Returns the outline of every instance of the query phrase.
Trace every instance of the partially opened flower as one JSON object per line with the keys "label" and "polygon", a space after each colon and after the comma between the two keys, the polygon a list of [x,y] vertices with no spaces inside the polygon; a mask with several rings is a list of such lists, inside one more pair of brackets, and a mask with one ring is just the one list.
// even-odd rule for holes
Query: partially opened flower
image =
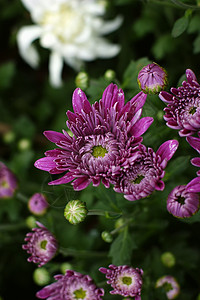
{"label": "partially opened flower", "polygon": [[122,18],[118,17],[114,20],[105,22],[102,18],[105,12],[105,6],[101,1],[95,0],[22,0],[22,2],[30,13],[33,21],[36,25],[25,26],[20,29],[18,33],[17,38],[20,53],[24,60],[33,67],[37,67],[39,59],[38,53],[32,43],[35,39],[40,39],[40,43],[42,47],[47,48],[51,50],[50,60],[49,64],[50,78],[52,85],[57,86],[61,86],[61,74],[64,61],[78,71],[83,61],[90,61],[99,58],[110,58],[118,54],[120,47],[110,43],[101,36],[107,34],[117,29],[122,24]]}
{"label": "partially opened flower", "polygon": [[151,63],[141,69],[138,75],[137,81],[138,81],[139,86],[142,91],[148,94],[156,94],[165,89],[166,86],[168,81],[167,78],[167,74],[164,68],[155,63]]}
{"label": "partially opened flower", "polygon": [[35,162],[35,166],[42,170],[47,171],[51,174],[59,174],[65,172],[65,175],[61,178],[53,181],[48,184],[64,184],[73,181],[72,184],[75,190],[81,190],[85,188],[92,182],[94,186],[98,186],[102,182],[107,187],[109,187],[111,175],[119,174],[120,164],[133,152],[133,148],[142,141],[141,135],[146,131],[153,121],[151,117],[140,118],[142,112],[142,108],[146,99],[146,95],[141,92],[134,97],[125,106],[124,101],[124,92],[114,84],[110,84],[104,92],[101,100],[91,105],[82,90],[78,88],[74,91],[72,102],[74,112],[68,111],[67,115],[69,119],[66,124],[74,136],[69,136],[67,132],[63,130],[63,134],[58,132],[50,131],[44,132],[45,136],[51,141],[56,144],[59,148],[45,152],[46,157],[40,159]]}
{"label": "partially opened flower", "polygon": [[17,188],[17,179],[15,175],[13,173],[4,163],[0,162],[0,199],[11,198],[14,194]]}
{"label": "partially opened flower", "polygon": [[53,277],[58,281],[45,287],[36,294],[37,298],[51,300],[49,299],[60,300],[71,300],[76,299],[91,300],[101,300],[104,294],[104,290],[101,288],[97,288],[93,281],[89,275],[84,275],[80,273],[71,270],[67,270],[65,275],[57,275]]}
{"label": "partially opened flower", "polygon": [[109,264],[109,269],[102,267],[98,270],[104,274],[106,274],[106,278],[108,279],[107,283],[110,284],[113,289],[113,290],[109,292],[112,294],[118,294],[123,296],[126,297],[130,296],[131,297],[135,297],[135,300],[141,300],[141,290],[143,281],[142,280],[143,270],[138,268],[133,268],[129,266],[125,265],[120,266],[110,265]]}
{"label": "partially opened flower", "polygon": [[185,218],[190,217],[196,213],[199,209],[200,201],[199,195],[196,193],[187,191],[187,186],[183,185],[178,185],[180,186],[175,187],[170,193],[167,200],[167,210],[174,216],[180,218]]}
{"label": "partially opened flower", "polygon": [[37,228],[33,228],[31,233],[27,233],[25,240],[27,243],[22,246],[23,249],[27,251],[27,253],[31,254],[32,255],[28,258],[28,262],[33,262],[39,264],[38,266],[40,267],[45,264],[49,261],[54,257],[56,253],[58,248],[58,244],[56,239],[52,233],[42,224],[38,222],[35,223],[39,226]]}
{"label": "partially opened flower", "polygon": [[162,179],[165,174],[164,170],[167,165],[168,161],[171,159],[178,147],[178,141],[174,140],[169,140],[162,144],[159,148],[155,154],[152,148],[147,148],[143,145],[139,145],[135,150],[135,154],[126,160],[122,166],[123,168],[121,172],[118,176],[113,176],[114,189],[116,192],[123,193],[126,199],[132,201],[147,197],[149,195],[155,190],[163,190],[165,185]]}
{"label": "partially opened flower", "polygon": [[160,92],[159,96],[161,100],[167,103],[167,107],[164,109],[165,113],[164,118],[168,127],[179,130],[179,136],[187,136],[191,135],[200,130],[200,86],[198,82],[194,73],[190,69],[186,69],[186,75],[187,81],[183,81],[182,86],[177,88],[171,88],[171,94],[164,91]]}
{"label": "partially opened flower", "polygon": [[179,295],[180,291],[180,287],[177,281],[174,277],[167,275],[169,276],[164,276],[158,279],[156,283],[156,288],[164,287],[163,288],[165,289],[166,293],[167,299],[174,299]]}
{"label": "partially opened flower", "polygon": [[37,215],[41,215],[45,214],[46,211],[49,206],[48,202],[47,202],[46,198],[43,194],[39,193],[35,193],[29,200],[28,205],[29,210],[34,214]]}

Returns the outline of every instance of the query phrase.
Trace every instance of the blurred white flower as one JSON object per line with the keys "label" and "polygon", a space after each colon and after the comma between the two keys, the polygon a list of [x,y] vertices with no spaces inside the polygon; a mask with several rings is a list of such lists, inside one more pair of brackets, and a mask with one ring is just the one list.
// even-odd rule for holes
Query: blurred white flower
{"label": "blurred white flower", "polygon": [[107,34],[117,29],[122,24],[122,18],[119,16],[111,21],[104,21],[102,18],[105,12],[105,2],[96,0],[21,0],[24,5],[30,13],[33,21],[36,25],[25,26],[20,29],[17,36],[17,40],[20,53],[23,58],[30,66],[34,68],[38,66],[39,60],[38,52],[32,44],[33,40],[40,39],[41,47],[50,48],[51,52],[49,65],[50,79],[51,84],[57,88],[62,84],[61,75],[64,61],[77,71],[79,70],[83,61],[90,61],[99,58],[110,58],[118,54],[120,46],[108,42],[102,35]]}

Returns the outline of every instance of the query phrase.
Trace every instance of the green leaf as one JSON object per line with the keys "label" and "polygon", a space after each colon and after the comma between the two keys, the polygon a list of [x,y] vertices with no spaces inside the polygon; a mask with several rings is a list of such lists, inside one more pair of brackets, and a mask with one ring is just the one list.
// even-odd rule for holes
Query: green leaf
{"label": "green leaf", "polygon": [[184,17],[179,18],[174,24],[172,31],[172,37],[174,37],[175,38],[180,36],[187,28],[189,23],[188,18],[187,19],[184,15]]}
{"label": "green leaf", "polygon": [[171,35],[170,34],[166,34],[161,36],[157,39],[153,47],[152,46],[152,51],[154,55],[157,60],[164,58],[166,54],[171,53],[175,50],[177,45],[175,44],[173,39]]}
{"label": "green leaf", "polygon": [[126,227],[123,232],[120,233],[116,239],[115,239],[110,248],[109,255],[110,256],[112,257],[112,263],[116,265],[130,264],[131,262],[131,258],[132,250],[137,248],[137,247],[133,239],[129,233],[128,231],[128,227]]}
{"label": "green leaf", "polygon": [[194,18],[193,16],[188,27],[188,33],[190,33],[199,32],[200,30],[200,20],[199,15],[195,15]]}

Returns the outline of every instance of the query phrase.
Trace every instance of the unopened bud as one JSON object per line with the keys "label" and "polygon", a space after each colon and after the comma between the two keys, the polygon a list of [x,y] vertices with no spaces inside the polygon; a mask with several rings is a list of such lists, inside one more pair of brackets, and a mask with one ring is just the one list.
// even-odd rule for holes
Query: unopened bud
{"label": "unopened bud", "polygon": [[102,239],[106,242],[109,243],[111,243],[113,239],[112,235],[107,231],[103,231],[101,234]]}
{"label": "unopened bud", "polygon": [[36,220],[34,216],[30,216],[26,218],[26,223],[27,227],[31,229],[36,227]]}
{"label": "unopened bud", "polygon": [[149,64],[141,69],[141,71],[139,72],[137,81],[140,88],[144,93],[151,94],[157,94],[162,90],[164,90],[167,85],[168,81],[167,78],[167,74],[164,68],[155,63],[151,63],[153,64]]}
{"label": "unopened bud", "polygon": [[48,284],[50,280],[50,275],[48,271],[47,272],[46,268],[43,267],[39,268],[35,269],[35,270],[33,274],[33,278],[35,283],[38,285],[42,286]]}
{"label": "unopened bud", "polygon": [[18,143],[18,147],[20,151],[25,151],[30,149],[31,148],[31,144],[30,140],[26,139],[21,139]]}
{"label": "unopened bud", "polygon": [[71,264],[66,262],[61,264],[60,269],[63,275],[64,274],[65,274],[67,270],[72,270],[73,268]]}
{"label": "unopened bud", "polygon": [[80,200],[73,200],[68,202],[64,210],[64,216],[71,224],[75,225],[81,222],[86,218],[88,210],[87,211],[86,203]]}
{"label": "unopened bud", "polygon": [[115,79],[116,75],[115,71],[110,69],[109,69],[105,72],[104,76],[106,80],[111,81]]}
{"label": "unopened bud", "polygon": [[45,196],[43,194],[39,193],[35,193],[29,200],[28,203],[28,207],[31,213],[35,214],[36,215],[40,216],[45,214],[49,205],[47,201]]}
{"label": "unopened bud", "polygon": [[174,255],[170,252],[166,252],[161,255],[161,260],[164,266],[165,265],[166,267],[170,267],[169,268],[174,266],[176,261],[175,262],[175,258]]}
{"label": "unopened bud", "polygon": [[2,199],[11,198],[14,194],[18,186],[17,185],[17,179],[15,175],[13,173],[4,163],[0,162],[0,199]]}
{"label": "unopened bud", "polygon": [[84,90],[88,87],[89,79],[88,74],[85,72],[79,72],[75,79],[75,83],[77,87],[82,88],[80,89]]}

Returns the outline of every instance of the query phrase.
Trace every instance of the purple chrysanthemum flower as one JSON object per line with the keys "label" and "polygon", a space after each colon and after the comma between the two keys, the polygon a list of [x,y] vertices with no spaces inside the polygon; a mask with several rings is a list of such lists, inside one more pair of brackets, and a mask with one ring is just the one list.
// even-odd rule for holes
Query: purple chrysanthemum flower
{"label": "purple chrysanthemum flower", "polygon": [[109,265],[110,270],[103,267],[102,267],[98,270],[106,275],[107,280],[108,279],[107,283],[111,285],[113,289],[113,290],[109,292],[112,294],[118,294],[123,296],[126,297],[130,296],[131,297],[135,297],[135,300],[140,300],[141,298],[142,279],[143,270],[138,268],[136,268],[136,269],[126,265],[118,266],[113,265]]}
{"label": "purple chrysanthemum flower", "polygon": [[12,197],[14,194],[17,188],[17,180],[15,176],[12,172],[4,163],[0,162],[0,198],[4,198],[3,199]]}
{"label": "purple chrysanthemum flower", "polygon": [[[190,181],[187,185],[187,191],[190,192],[199,193],[200,191],[200,170],[196,172],[198,173],[196,174],[199,176]],[[200,133],[198,133],[199,137],[187,137],[187,140],[190,145],[199,153],[200,153]],[[195,166],[200,167],[200,157],[196,157],[191,159],[191,163]]]}
{"label": "purple chrysanthemum flower", "polygon": [[175,187],[170,193],[167,200],[167,210],[174,216],[180,218],[186,218],[190,217],[196,213],[198,211],[200,203],[200,199],[198,194],[196,193],[188,192],[185,185],[178,185],[180,186]]}
{"label": "purple chrysanthemum flower", "polygon": [[109,171],[127,156],[131,153],[133,147],[140,143],[142,139],[141,135],[145,132],[154,120],[148,116],[141,119],[142,108],[146,99],[146,95],[141,92],[124,105],[124,92],[114,84],[110,84],[104,92],[101,100],[91,105],[87,99],[83,91],[78,87],[74,92],[72,102],[74,112],[68,111],[67,115],[69,119],[67,123],[68,128],[72,131],[73,137],[69,136],[67,132],[60,133],[51,131],[44,132],[45,136],[59,147],[59,149],[51,150],[45,153],[46,157],[40,159],[35,162],[35,166],[40,169],[47,171],[51,174],[59,174],[65,172],[67,173],[61,178],[53,181],[48,184],[64,184],[74,180],[72,184],[75,190],[81,190],[85,188],[92,182],[94,186],[98,186],[102,182],[108,188],[110,183]]}
{"label": "purple chrysanthemum flower", "polygon": [[58,247],[57,241],[53,234],[47,230],[47,228],[42,224],[38,222],[36,222],[39,228],[33,228],[31,233],[27,233],[25,240],[28,243],[22,246],[22,248],[27,251],[27,253],[31,254],[32,255],[28,258],[28,262],[32,262],[40,264],[37,266],[40,267],[45,264],[52,259],[55,255],[57,251]]}
{"label": "purple chrysanthemum flower", "polygon": [[113,177],[114,190],[119,193],[123,193],[126,199],[132,201],[140,199],[146,197],[151,194],[155,190],[163,190],[165,185],[161,179],[166,175],[164,170],[168,162],[172,157],[177,149],[178,145],[178,141],[174,140],[169,140],[162,144],[159,148],[155,154],[152,148],[147,149],[144,145],[140,145],[135,148],[135,155],[133,155],[122,165],[122,169],[118,176]]}
{"label": "purple chrysanthemum flower", "polygon": [[53,277],[58,281],[45,287],[36,294],[38,298],[42,299],[67,300],[73,300],[77,299],[90,300],[101,300],[104,294],[104,290],[101,288],[97,288],[93,282],[90,276],[79,273],[71,270],[67,270],[65,275],[57,275]]}
{"label": "purple chrysanthemum flower", "polygon": [[174,277],[167,275],[169,276],[164,276],[158,279],[156,283],[156,288],[163,287],[166,291],[166,295],[168,299],[174,299],[179,295],[180,291],[180,287],[178,283]]}
{"label": "purple chrysanthemum flower", "polygon": [[47,202],[46,198],[43,194],[39,193],[35,193],[29,200],[28,205],[30,212],[31,212],[36,215],[41,215],[45,214],[46,211],[49,206],[48,202]]}
{"label": "purple chrysanthemum flower", "polygon": [[162,101],[168,103],[167,107],[164,109],[165,113],[164,118],[168,127],[179,130],[179,135],[182,137],[191,135],[200,130],[200,86],[198,82],[194,73],[190,69],[186,69],[186,75],[187,81],[183,81],[182,86],[177,88],[171,88],[171,94],[164,91],[160,92],[159,96]]}
{"label": "purple chrysanthemum flower", "polygon": [[164,90],[168,82],[167,78],[167,74],[164,68],[155,63],[151,63],[141,69],[138,75],[137,81],[140,88],[144,93],[151,94],[156,94],[160,92],[162,90]]}

